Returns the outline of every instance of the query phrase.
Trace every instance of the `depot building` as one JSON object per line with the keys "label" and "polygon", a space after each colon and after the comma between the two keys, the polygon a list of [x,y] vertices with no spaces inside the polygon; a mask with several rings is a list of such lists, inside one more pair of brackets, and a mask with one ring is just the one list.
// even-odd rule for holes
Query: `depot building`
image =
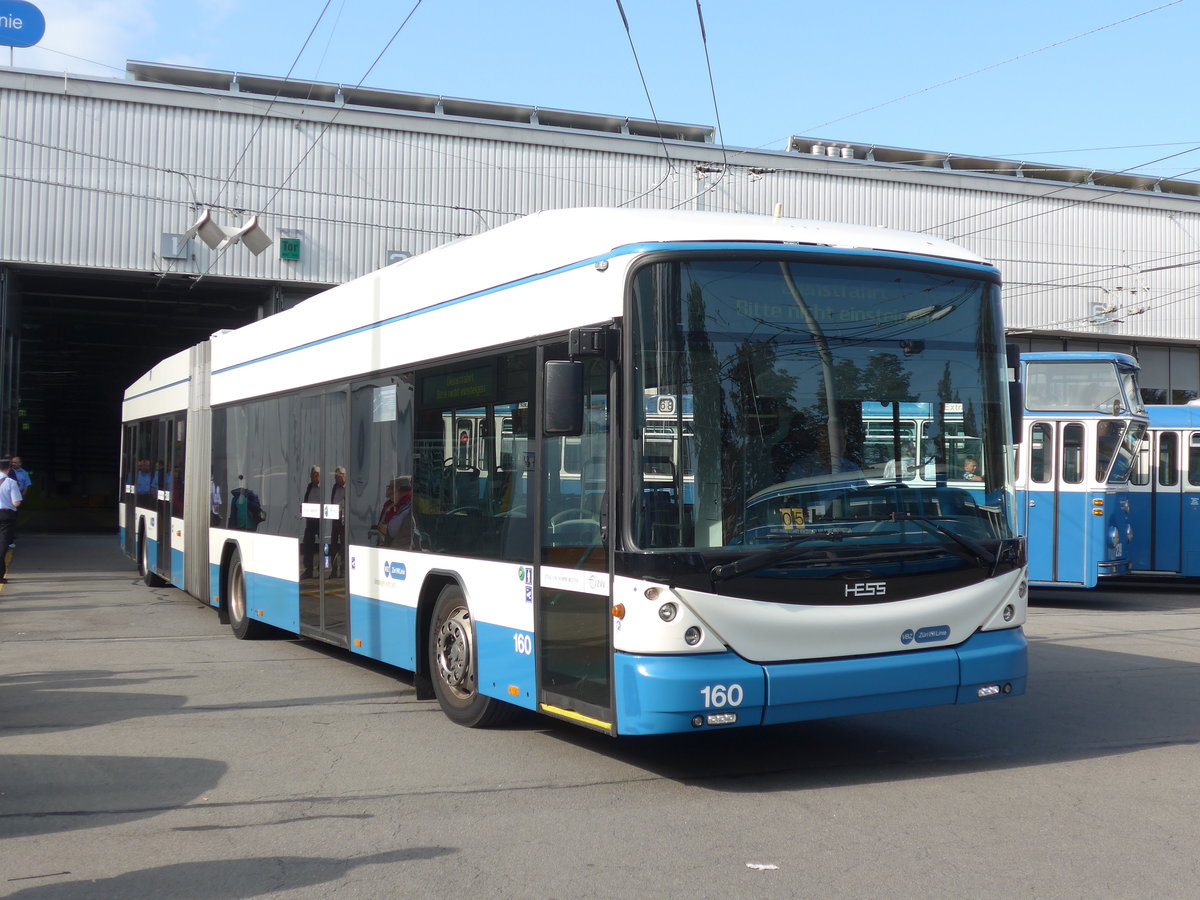
{"label": "depot building", "polygon": [[1200,396],[1200,318],[1195,313],[1200,227],[1200,183],[795,136],[777,150],[752,150],[718,145],[713,127],[130,61],[121,79],[6,68],[0,74],[0,452],[21,454],[34,475],[39,497],[73,507],[115,509],[121,391],[156,361],[212,334],[281,311],[321,290],[447,242],[543,209],[578,206],[660,207],[769,214],[906,229],[952,240],[995,263],[1002,272],[1009,339],[1026,349],[1118,350],[1139,358],[1144,392],[1150,402],[1181,402]]}

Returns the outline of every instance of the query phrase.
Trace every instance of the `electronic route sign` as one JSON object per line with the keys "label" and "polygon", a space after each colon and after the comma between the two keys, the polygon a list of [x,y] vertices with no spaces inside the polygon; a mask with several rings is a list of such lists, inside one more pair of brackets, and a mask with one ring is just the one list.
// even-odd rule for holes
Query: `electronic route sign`
{"label": "electronic route sign", "polygon": [[24,48],[36,45],[45,34],[45,18],[38,8],[25,0],[0,0],[0,46],[6,46]]}

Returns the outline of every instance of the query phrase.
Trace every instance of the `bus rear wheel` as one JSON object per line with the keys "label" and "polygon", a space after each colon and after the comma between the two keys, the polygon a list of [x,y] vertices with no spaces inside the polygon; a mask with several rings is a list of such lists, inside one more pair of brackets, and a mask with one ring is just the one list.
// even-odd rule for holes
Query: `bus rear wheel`
{"label": "bus rear wheel", "polygon": [[507,721],[515,712],[515,706],[480,694],[477,687],[478,652],[473,621],[461,587],[449,584],[440,593],[434,607],[429,635],[428,654],[434,692],[444,713],[455,723],[469,727],[492,727]]}
{"label": "bus rear wheel", "polygon": [[143,528],[139,533],[138,568],[145,584],[150,587],[161,587],[167,584],[166,580],[162,578],[151,570],[150,563],[148,542],[145,535],[145,531]]}
{"label": "bus rear wheel", "polygon": [[245,574],[240,558],[240,553],[234,551],[229,562],[226,585],[226,599],[231,630],[235,637],[241,640],[253,640],[264,636],[269,627],[263,623],[254,619],[249,615],[245,582]]}

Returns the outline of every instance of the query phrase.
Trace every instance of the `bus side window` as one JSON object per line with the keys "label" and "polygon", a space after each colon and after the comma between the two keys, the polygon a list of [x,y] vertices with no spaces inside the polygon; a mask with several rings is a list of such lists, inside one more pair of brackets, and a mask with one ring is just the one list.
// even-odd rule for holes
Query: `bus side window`
{"label": "bus side window", "polygon": [[1083,479],[1083,472],[1084,426],[1078,423],[1066,424],[1063,430],[1063,447],[1062,476],[1064,483],[1071,484],[1081,483]]}
{"label": "bus side window", "polygon": [[1178,484],[1178,435],[1172,432],[1161,432],[1158,459],[1158,484],[1162,486],[1173,486]]}
{"label": "bus side window", "polygon": [[1200,486],[1200,432],[1192,432],[1189,437],[1189,456],[1188,479],[1189,484],[1193,486]]}
{"label": "bus side window", "polygon": [[1048,424],[1037,423],[1031,429],[1030,451],[1030,477],[1033,482],[1043,484],[1048,483],[1051,479],[1052,468],[1053,438],[1051,429]]}

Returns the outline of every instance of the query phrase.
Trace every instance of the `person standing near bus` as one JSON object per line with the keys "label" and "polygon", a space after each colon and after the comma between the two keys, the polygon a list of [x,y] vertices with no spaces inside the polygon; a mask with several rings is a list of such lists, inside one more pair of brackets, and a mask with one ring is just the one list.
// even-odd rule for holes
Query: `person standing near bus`
{"label": "person standing near bus", "polygon": [[[17,479],[17,484],[23,498],[27,497],[32,484],[31,476],[22,466],[22,461],[20,455],[11,455],[11,462],[10,477]],[[14,523],[13,532],[10,538],[9,548],[15,548],[16,532]]]}
{"label": "person standing near bus", "polygon": [[17,479],[11,475],[11,461],[7,459],[0,459],[0,548],[4,548],[0,555],[0,583],[6,583],[7,555],[7,548],[13,542],[15,523],[23,498]]}

